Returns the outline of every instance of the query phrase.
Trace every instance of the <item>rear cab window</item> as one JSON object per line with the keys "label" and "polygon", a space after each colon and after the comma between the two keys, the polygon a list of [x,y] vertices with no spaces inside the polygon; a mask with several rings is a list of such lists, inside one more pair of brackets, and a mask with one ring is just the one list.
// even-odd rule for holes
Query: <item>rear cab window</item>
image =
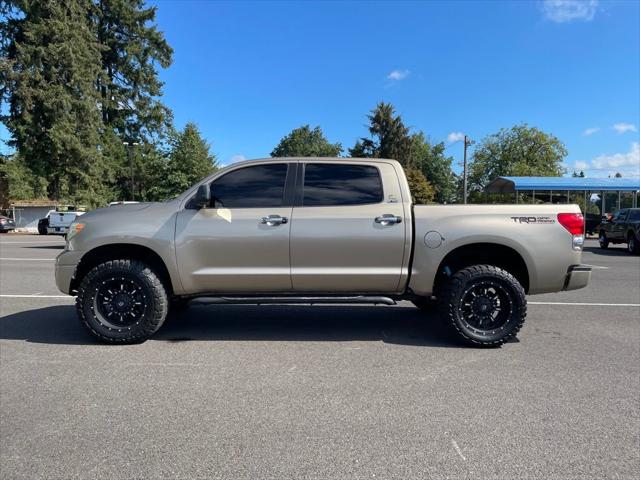
{"label": "rear cab window", "polygon": [[367,165],[332,163],[307,163],[304,167],[304,175],[302,197],[302,207],[327,206],[341,206],[375,204],[382,202],[384,197],[382,181],[379,170],[375,166]]}

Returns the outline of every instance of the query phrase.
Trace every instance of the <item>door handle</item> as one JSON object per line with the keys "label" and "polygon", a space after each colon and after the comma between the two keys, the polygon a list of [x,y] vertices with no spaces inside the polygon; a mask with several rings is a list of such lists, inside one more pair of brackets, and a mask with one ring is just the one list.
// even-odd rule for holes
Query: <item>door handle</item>
{"label": "door handle", "polygon": [[270,226],[279,226],[279,225],[288,223],[288,221],[287,217],[285,217],[278,215],[270,215],[261,218],[259,223],[264,224]]}
{"label": "door handle", "polygon": [[400,216],[389,214],[385,214],[375,218],[375,222],[380,224],[384,226],[389,225],[398,224],[402,222],[402,218]]}

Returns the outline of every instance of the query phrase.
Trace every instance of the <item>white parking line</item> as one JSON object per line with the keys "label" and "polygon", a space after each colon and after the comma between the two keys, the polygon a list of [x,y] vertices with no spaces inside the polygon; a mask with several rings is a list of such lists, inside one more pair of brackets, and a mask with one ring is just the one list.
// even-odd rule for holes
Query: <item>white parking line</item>
{"label": "white parking line", "polygon": [[18,258],[0,257],[0,261],[55,261],[55,258]]}
{"label": "white parking line", "polygon": [[640,304],[624,303],[598,303],[576,302],[541,302],[529,301],[528,304],[535,305],[563,305],[586,306],[592,306],[627,307],[640,307]]}
{"label": "white parking line", "polygon": [[49,295],[29,294],[0,294],[0,298],[75,298],[69,295]]}
{"label": "white parking line", "polygon": [[58,245],[62,245],[66,242],[62,242],[52,241],[48,240],[50,241],[27,241],[23,242],[5,241],[0,241],[0,245],[11,244],[20,244],[24,245],[29,244],[41,244]]}

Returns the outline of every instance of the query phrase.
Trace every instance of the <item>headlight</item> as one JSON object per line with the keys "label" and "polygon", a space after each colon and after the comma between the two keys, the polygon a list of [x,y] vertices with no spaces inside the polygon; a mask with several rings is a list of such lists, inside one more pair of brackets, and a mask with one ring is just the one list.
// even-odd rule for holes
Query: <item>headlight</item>
{"label": "headlight", "polygon": [[69,230],[67,234],[67,240],[69,240],[73,237],[80,233],[85,227],[85,223],[79,222],[75,222],[70,225]]}

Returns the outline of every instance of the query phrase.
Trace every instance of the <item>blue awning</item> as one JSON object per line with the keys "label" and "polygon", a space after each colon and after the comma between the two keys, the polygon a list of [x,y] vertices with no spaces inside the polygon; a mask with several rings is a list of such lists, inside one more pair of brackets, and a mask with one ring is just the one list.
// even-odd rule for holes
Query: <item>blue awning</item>
{"label": "blue awning", "polygon": [[499,177],[492,181],[486,188],[487,193],[513,193],[516,191],[549,191],[553,190],[558,191],[595,191],[640,191],[640,177],[618,178],[592,178],[570,177],[510,177]]}

